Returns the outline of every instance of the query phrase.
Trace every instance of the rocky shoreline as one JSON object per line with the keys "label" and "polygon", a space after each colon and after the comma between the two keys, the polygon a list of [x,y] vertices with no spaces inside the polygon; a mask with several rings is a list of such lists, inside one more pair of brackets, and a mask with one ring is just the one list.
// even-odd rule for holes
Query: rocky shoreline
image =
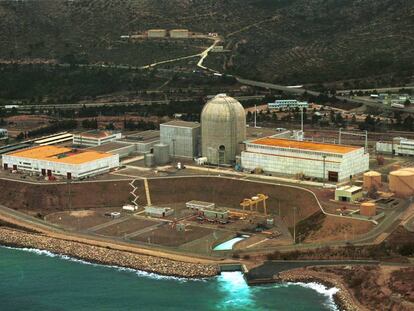
{"label": "rocky shoreline", "polygon": [[305,268],[296,269],[282,272],[275,278],[275,280],[285,282],[306,282],[304,283],[315,282],[320,283],[328,287],[334,287],[340,290],[336,293],[333,297],[336,304],[341,310],[346,311],[364,311],[368,309],[361,305],[352,295],[349,290],[337,276],[331,274],[319,272]]}
{"label": "rocky shoreline", "polygon": [[50,252],[100,264],[107,265],[124,267],[169,276],[192,278],[196,278],[211,277],[219,274],[219,265],[191,263],[171,260],[169,259],[139,254],[91,245],[49,237],[39,234],[29,233],[14,229],[4,227],[0,227],[0,244],[13,247],[23,247],[50,251]]}

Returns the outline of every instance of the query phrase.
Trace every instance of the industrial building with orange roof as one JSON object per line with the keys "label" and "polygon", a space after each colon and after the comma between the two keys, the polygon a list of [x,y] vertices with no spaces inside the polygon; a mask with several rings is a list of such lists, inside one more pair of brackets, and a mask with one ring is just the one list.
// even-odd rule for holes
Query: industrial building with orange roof
{"label": "industrial building with orange roof", "polygon": [[3,155],[3,168],[8,169],[26,171],[40,174],[44,176],[63,176],[69,179],[74,178],[84,178],[104,173],[119,166],[119,155],[88,150],[86,151],[57,146],[38,146],[36,147],[20,150]]}
{"label": "industrial building with orange roof", "polygon": [[323,179],[334,182],[347,180],[351,177],[369,170],[369,154],[365,152],[364,147],[359,147],[303,141],[276,138],[271,136],[263,138],[251,140],[246,142],[246,148],[241,155],[241,166],[246,170],[251,170],[260,169],[269,174],[274,173],[278,174],[291,175],[303,174],[304,176]]}

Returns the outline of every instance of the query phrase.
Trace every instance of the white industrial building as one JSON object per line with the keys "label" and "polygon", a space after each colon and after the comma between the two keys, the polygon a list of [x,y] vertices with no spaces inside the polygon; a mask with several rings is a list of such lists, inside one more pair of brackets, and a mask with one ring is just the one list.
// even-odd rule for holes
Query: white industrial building
{"label": "white industrial building", "polygon": [[291,140],[271,137],[267,137],[246,142],[246,149],[242,152],[241,159],[241,164],[244,170],[251,170],[260,169],[267,173],[273,173],[291,175],[297,175],[302,174],[305,176],[317,178],[324,178],[333,182],[346,180],[357,174],[367,171],[369,167],[369,154],[364,152],[364,148],[358,147]]}
{"label": "white industrial building", "polygon": [[75,178],[83,178],[100,174],[107,172],[119,166],[119,156],[103,152],[75,150],[70,148],[54,146],[41,146],[20,150],[3,155],[2,160],[4,169],[11,169],[17,171],[25,171],[43,175],[44,176],[64,176],[69,179]]}
{"label": "white industrial building", "polygon": [[161,218],[170,216],[174,214],[174,209],[167,207],[161,207],[147,206],[143,209],[145,210],[145,215],[152,217]]}
{"label": "white industrial building", "polygon": [[392,142],[377,142],[376,145],[376,150],[378,153],[391,154],[399,155],[404,156],[414,156],[414,140],[410,140],[405,138],[398,137],[393,139]]}
{"label": "white industrial building", "polygon": [[167,33],[167,30],[165,29],[149,29],[147,32],[148,39],[149,38],[162,38],[166,37]]}
{"label": "white industrial building", "polygon": [[308,102],[302,102],[295,100],[276,100],[276,101],[272,103],[268,103],[268,108],[271,109],[283,109],[302,108],[308,108]]}
{"label": "white industrial building", "polygon": [[121,139],[123,133],[119,132],[105,131],[92,130],[87,132],[79,133],[73,135],[73,144],[79,146],[95,147],[107,143],[115,141]]}
{"label": "white industrial building", "polygon": [[33,143],[36,145],[52,145],[59,144],[71,141],[73,141],[73,134],[65,132],[64,132],[53,135],[52,135],[38,139]]}
{"label": "white industrial building", "polygon": [[160,125],[160,140],[161,144],[169,145],[170,155],[177,157],[193,158],[199,155],[199,151],[200,145],[201,127],[199,123],[182,121],[178,120],[167,122]]}
{"label": "white industrial building", "polygon": [[169,31],[171,39],[172,38],[187,38],[189,37],[189,33],[188,29],[173,29]]}
{"label": "white industrial building", "polygon": [[8,133],[7,129],[0,129],[0,140],[7,139],[8,137]]}

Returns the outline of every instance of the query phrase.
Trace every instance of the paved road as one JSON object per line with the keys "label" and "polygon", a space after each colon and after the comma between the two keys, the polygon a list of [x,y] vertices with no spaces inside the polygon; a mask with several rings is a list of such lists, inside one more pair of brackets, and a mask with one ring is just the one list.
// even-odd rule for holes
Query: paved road
{"label": "paved road", "polygon": [[[304,94],[305,92],[314,96],[317,96],[321,94],[320,92],[309,90],[302,88],[293,88],[276,84],[257,81],[245,79],[238,77],[236,77],[237,81],[242,84],[270,89],[278,90],[283,91],[288,93],[299,94]],[[378,103],[374,101],[357,98],[352,98],[341,96],[336,96],[337,99],[342,100],[348,101],[348,102],[360,104],[371,107],[380,107],[385,110],[396,111],[414,112],[414,108],[408,108],[402,109],[385,106]]]}
{"label": "paved road", "polygon": [[374,265],[379,264],[379,261],[371,260],[309,260],[287,261],[276,260],[272,261],[267,261],[263,264],[250,270],[246,275],[246,279],[248,283],[252,283],[265,279],[272,279],[274,275],[276,275],[284,271],[311,266],[320,266],[343,265]]}

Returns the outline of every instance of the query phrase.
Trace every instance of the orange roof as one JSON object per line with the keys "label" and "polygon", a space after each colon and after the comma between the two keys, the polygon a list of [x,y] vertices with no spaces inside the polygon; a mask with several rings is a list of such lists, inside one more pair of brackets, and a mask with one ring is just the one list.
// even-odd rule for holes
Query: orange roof
{"label": "orange roof", "polygon": [[291,140],[268,137],[264,138],[261,138],[250,142],[250,143],[261,145],[273,146],[277,147],[288,148],[301,149],[317,151],[335,153],[345,154],[355,150],[360,149],[360,147],[356,147],[350,146],[340,145],[321,143]]}
{"label": "orange roof", "polygon": [[25,149],[10,153],[8,155],[26,158],[31,159],[43,160],[61,163],[70,164],[81,164],[100,159],[105,158],[112,156],[111,154],[93,151],[74,151],[70,148],[53,146],[40,146],[26,149]]}

